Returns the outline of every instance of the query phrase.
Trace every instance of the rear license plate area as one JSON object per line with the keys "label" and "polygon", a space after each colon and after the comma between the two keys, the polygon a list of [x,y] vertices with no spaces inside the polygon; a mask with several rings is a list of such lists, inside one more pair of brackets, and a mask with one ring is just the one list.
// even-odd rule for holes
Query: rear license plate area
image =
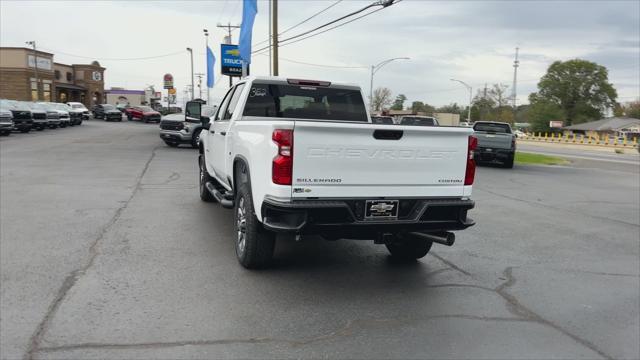
{"label": "rear license plate area", "polygon": [[398,218],[399,200],[366,200],[365,205],[365,214],[364,218],[367,220],[394,220]]}

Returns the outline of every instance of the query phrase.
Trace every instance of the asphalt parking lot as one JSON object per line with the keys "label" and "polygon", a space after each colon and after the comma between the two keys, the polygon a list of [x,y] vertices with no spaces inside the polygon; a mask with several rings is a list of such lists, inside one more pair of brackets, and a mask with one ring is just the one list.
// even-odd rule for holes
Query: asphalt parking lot
{"label": "asphalt parking lot", "polygon": [[309,237],[298,243],[278,243],[274,268],[251,272],[238,265],[234,255],[232,212],[198,200],[196,151],[189,148],[169,148],[159,139],[157,124],[88,122],[79,127],[0,138],[0,315],[0,356],[4,359],[33,358],[57,359],[184,358],[529,358],[640,358],[640,169],[638,165],[577,158],[568,167],[517,166],[512,171],[495,167],[480,167],[474,189],[476,208],[470,214],[478,225],[459,233],[454,247],[435,246],[429,256],[411,265],[392,262],[383,246],[361,241],[329,242]]}

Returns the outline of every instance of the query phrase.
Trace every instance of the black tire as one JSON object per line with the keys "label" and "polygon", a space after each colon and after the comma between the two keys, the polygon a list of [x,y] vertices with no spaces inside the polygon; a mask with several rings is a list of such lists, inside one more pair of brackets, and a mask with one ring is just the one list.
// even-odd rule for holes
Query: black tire
{"label": "black tire", "polygon": [[132,116],[128,114],[127,115],[127,119],[128,121],[132,121]]}
{"label": "black tire", "polygon": [[199,129],[198,129],[194,132],[192,137],[191,144],[192,148],[198,148],[199,146],[199,137],[202,130],[202,128],[201,128]]}
{"label": "black tire", "polygon": [[200,197],[202,201],[207,202],[213,202],[214,198],[210,192],[209,192],[205,186],[207,182],[213,181],[213,180],[208,173],[205,166],[204,161],[204,155],[200,154],[198,158],[199,170],[199,187]]}
{"label": "black tire", "polygon": [[250,269],[264,268],[270,264],[273,256],[275,245],[275,234],[265,229],[255,215],[255,210],[252,200],[250,183],[246,168],[242,164],[239,169],[236,178],[239,184],[237,191],[234,208],[236,232],[236,238],[235,245],[237,258],[240,264],[244,267]]}
{"label": "black tire", "polygon": [[2,131],[1,135],[4,136],[10,136],[11,132],[12,131]]}
{"label": "black tire", "polygon": [[82,125],[82,122],[84,121],[80,120],[77,124],[78,126]]}
{"label": "black tire", "polygon": [[422,239],[410,238],[404,238],[398,235],[397,234],[395,241],[385,244],[392,257],[399,260],[408,261],[419,259],[427,255],[431,248],[433,243],[430,241]]}
{"label": "black tire", "polygon": [[31,128],[24,128],[19,131],[22,133],[29,133],[31,130]]}
{"label": "black tire", "polygon": [[506,168],[513,168],[514,166],[514,159],[515,158],[511,157],[510,158],[506,160],[503,164],[503,167]]}
{"label": "black tire", "polygon": [[179,145],[178,143],[169,141],[165,141],[166,145],[167,145],[171,147],[178,147]]}

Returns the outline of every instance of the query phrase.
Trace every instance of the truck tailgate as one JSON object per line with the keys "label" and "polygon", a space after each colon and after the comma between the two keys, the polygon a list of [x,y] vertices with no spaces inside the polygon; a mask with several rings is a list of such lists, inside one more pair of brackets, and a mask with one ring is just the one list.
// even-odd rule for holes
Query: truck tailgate
{"label": "truck tailgate", "polygon": [[294,146],[292,192],[293,198],[353,198],[410,197],[414,198],[435,197],[462,197],[467,158],[468,136],[474,132],[469,128],[441,127],[429,127],[310,121],[296,121],[294,128]]}
{"label": "truck tailgate", "polygon": [[501,133],[497,133],[475,132],[476,136],[478,139],[478,147],[481,148],[504,149],[511,149],[512,138],[512,134]]}

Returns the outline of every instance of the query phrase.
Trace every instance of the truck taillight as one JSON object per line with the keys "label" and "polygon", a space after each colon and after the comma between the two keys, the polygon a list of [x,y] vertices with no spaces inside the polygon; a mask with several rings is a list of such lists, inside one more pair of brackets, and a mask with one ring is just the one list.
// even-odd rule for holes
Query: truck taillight
{"label": "truck taillight", "polygon": [[272,180],[274,184],[283,185],[292,185],[293,151],[293,130],[289,129],[275,129],[272,134],[272,139],[278,146],[278,153],[274,158],[272,164]]}
{"label": "truck taillight", "polygon": [[471,134],[468,139],[468,152],[466,165],[465,180],[464,185],[472,185],[474,181],[475,176],[476,164],[474,158],[474,152],[477,147],[477,138]]}

